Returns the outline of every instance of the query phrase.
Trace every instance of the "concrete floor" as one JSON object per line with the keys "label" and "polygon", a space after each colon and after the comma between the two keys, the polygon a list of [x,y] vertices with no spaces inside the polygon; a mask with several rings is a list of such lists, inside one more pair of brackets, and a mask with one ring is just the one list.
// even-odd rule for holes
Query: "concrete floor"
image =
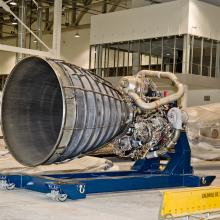
{"label": "concrete floor", "polygon": [[[66,220],[64,219],[73,220],[109,220],[151,220],[158,219],[158,215],[161,202],[161,195],[159,191],[140,191],[119,193],[97,194],[91,195],[83,200],[74,201],[68,200],[63,203],[58,203],[47,198],[44,194],[22,190],[16,190],[14,191],[0,191],[0,220]],[[218,175],[213,185],[220,185],[220,162],[205,162],[198,161],[194,162],[195,172],[201,175]],[[115,164],[121,169],[128,168],[132,163],[127,161],[124,162],[115,160]]]}

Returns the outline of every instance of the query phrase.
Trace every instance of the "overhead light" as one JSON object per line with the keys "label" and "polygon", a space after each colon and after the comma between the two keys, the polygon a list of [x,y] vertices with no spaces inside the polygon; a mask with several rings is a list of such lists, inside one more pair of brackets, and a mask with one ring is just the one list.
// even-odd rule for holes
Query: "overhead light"
{"label": "overhead light", "polygon": [[36,43],[37,43],[37,39],[34,39],[33,42]]}
{"label": "overhead light", "polygon": [[169,56],[172,54],[168,53],[165,55]]}
{"label": "overhead light", "polygon": [[9,4],[13,6],[16,6],[17,4],[17,2],[13,1],[12,0]]}
{"label": "overhead light", "polygon": [[80,36],[79,32],[77,31],[75,34],[75,38],[79,38]]}
{"label": "overhead light", "polygon": [[11,24],[13,25],[17,25],[18,24],[17,21],[14,20],[14,22],[13,20]]}

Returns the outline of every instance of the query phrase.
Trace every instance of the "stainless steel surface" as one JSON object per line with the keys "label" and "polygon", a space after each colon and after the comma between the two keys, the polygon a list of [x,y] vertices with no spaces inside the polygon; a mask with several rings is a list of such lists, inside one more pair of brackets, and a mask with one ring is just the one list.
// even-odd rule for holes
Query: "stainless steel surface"
{"label": "stainless steel surface", "polygon": [[48,164],[64,161],[98,148],[111,140],[121,132],[125,128],[129,113],[128,107],[119,92],[112,87],[111,84],[83,69],[60,61],[48,60],[37,57],[30,57],[23,60],[15,66],[10,75],[3,92],[2,111],[2,128],[5,139],[10,151],[17,161],[25,165],[34,166],[42,164]]}

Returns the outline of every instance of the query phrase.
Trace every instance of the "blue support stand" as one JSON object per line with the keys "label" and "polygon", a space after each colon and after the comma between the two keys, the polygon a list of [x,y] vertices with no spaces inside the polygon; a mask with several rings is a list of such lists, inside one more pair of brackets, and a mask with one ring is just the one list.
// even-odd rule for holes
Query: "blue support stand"
{"label": "blue support stand", "polygon": [[185,132],[182,132],[175,148],[175,153],[169,153],[170,158],[166,165],[161,165],[160,158],[137,160],[130,171],[99,172],[79,173],[73,173],[59,174],[35,176],[34,175],[18,174],[15,175],[11,174],[0,174],[0,178],[1,188],[9,189],[18,188],[27,189],[44,193],[58,201],[65,201],[67,198],[72,199],[80,199],[85,198],[87,194],[94,193],[114,192],[119,191],[137,190],[162,188],[185,187],[192,187],[209,186],[215,178],[215,176],[207,176],[201,177],[193,175],[193,169],[191,165],[191,152],[187,137]]}

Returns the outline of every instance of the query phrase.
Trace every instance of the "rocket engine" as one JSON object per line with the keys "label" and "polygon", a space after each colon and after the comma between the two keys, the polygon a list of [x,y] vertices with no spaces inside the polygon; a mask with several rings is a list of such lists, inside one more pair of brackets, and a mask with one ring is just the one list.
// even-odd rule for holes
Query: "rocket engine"
{"label": "rocket engine", "polygon": [[[183,85],[178,80],[176,76],[172,73],[143,70],[133,76],[124,77],[120,80],[118,89],[114,88],[110,83],[82,68],[57,60],[45,59],[38,57],[28,57],[17,64],[12,71],[4,88],[2,102],[2,129],[4,138],[9,150],[18,162],[28,166],[64,162],[97,149],[110,142],[114,144],[115,151],[119,156],[137,159],[160,157],[173,150],[186,120],[186,116],[179,107],[179,102],[184,93]],[[164,98],[157,88],[153,80],[155,78],[164,78],[170,80],[177,91]]]}

